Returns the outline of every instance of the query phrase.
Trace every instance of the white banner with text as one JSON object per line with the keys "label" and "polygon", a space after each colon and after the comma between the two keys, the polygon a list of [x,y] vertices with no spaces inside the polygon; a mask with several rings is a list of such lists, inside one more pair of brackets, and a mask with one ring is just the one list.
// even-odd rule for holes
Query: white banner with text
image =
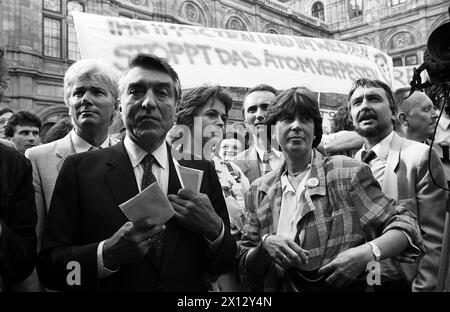
{"label": "white banner with text", "polygon": [[182,88],[191,88],[207,84],[250,88],[261,83],[269,84],[278,89],[285,89],[296,86],[305,86],[316,92],[325,92],[347,94],[353,81],[362,77],[382,80],[392,86],[393,78],[392,59],[386,54],[372,47],[355,43],[335,40],[239,31],[156,22],[97,15],[78,12],[73,12],[74,21],[82,58],[100,58],[110,62],[120,70],[126,70],[129,58],[140,52],[150,53],[166,58],[179,74]]}

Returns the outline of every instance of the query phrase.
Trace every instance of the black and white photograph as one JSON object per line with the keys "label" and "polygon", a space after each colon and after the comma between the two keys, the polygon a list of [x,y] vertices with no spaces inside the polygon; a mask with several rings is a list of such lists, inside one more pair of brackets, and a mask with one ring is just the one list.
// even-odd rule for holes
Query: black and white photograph
{"label": "black and white photograph", "polygon": [[241,309],[252,311],[276,309],[296,298],[321,298],[348,293],[352,296],[450,292],[450,2],[446,0],[0,0],[0,298],[13,293],[39,293],[51,300],[65,293],[148,293],[164,307],[178,311]]}

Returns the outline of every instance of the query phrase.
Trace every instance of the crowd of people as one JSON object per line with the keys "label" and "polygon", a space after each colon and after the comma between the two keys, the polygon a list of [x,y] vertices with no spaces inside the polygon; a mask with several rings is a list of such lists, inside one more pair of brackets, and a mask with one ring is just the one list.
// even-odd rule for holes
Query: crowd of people
{"label": "crowd of people", "polygon": [[[0,291],[186,291],[371,292],[436,291],[440,263],[448,192],[442,188],[450,178],[448,129],[450,122],[448,114],[439,124],[438,139],[430,151],[430,141],[436,125],[439,104],[424,93],[406,88],[392,90],[385,82],[363,78],[355,81],[348,95],[348,103],[337,111],[332,122],[332,133],[323,133],[322,119],[316,95],[302,85],[281,91],[263,83],[247,91],[242,106],[242,116],[251,140],[236,132],[227,131],[227,120],[234,101],[222,86],[203,86],[182,92],[178,75],[165,59],[142,52],[131,59],[127,70],[120,74],[109,63],[92,59],[78,61],[69,67],[64,78],[64,100],[70,117],[61,119],[42,135],[41,122],[35,113],[4,108],[0,110],[0,256]],[[173,216],[162,225],[151,218],[130,221],[119,206],[155,184],[172,206]],[[184,185],[179,166],[200,170],[202,177],[198,192]],[[169,208],[152,202],[145,202],[154,210]],[[369,283],[368,275],[378,274],[375,283]]]}

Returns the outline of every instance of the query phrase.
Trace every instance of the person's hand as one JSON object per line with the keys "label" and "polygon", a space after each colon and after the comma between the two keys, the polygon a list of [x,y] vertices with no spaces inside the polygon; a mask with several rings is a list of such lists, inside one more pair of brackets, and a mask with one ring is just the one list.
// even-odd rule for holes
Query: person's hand
{"label": "person's hand", "polygon": [[268,235],[264,240],[262,246],[266,251],[274,262],[280,266],[286,269],[292,266],[298,266],[303,263],[308,263],[309,251],[303,249],[299,246],[291,239],[278,235]]}
{"label": "person's hand", "polygon": [[143,258],[148,252],[152,244],[151,240],[154,235],[164,230],[166,225],[153,225],[149,218],[133,224],[132,222],[126,222],[113,236],[106,240],[103,246],[103,258],[104,266],[109,269],[113,269],[121,264],[137,262]]}
{"label": "person's hand", "polygon": [[176,195],[173,194],[167,195],[175,211],[175,218],[187,227],[206,236],[211,242],[218,238],[222,230],[221,225],[222,221],[213,208],[211,202],[206,194],[198,193],[199,194],[187,189],[180,189]]}
{"label": "person's hand", "polygon": [[353,248],[348,249],[342,252],[332,261],[319,269],[318,274],[328,275],[325,282],[330,285],[340,288],[353,282],[366,268],[367,263],[373,260],[371,247],[367,244],[363,244],[363,245]]}

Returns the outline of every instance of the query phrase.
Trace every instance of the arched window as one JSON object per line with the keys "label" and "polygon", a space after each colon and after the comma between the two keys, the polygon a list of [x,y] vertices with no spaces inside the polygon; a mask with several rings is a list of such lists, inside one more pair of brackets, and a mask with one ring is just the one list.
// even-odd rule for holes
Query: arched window
{"label": "arched window", "polygon": [[353,18],[358,17],[363,15],[363,1],[361,0],[349,0],[349,12],[350,18]]}
{"label": "arched window", "polygon": [[43,55],[49,57],[67,59],[75,61],[80,59],[80,55],[72,16],[72,12],[77,11],[83,12],[85,0],[81,1],[43,0]]}
{"label": "arched window", "polygon": [[82,4],[76,1],[69,1],[67,4],[67,43],[68,55],[68,59],[73,60],[77,60],[81,59],[81,57],[77,40],[76,35],[75,29],[72,16],[72,12],[76,11],[83,12],[84,8]]}
{"label": "arched window", "polygon": [[324,21],[325,20],[324,11],[324,6],[322,2],[318,1],[319,2],[315,2],[312,7],[312,16],[319,19]]}

